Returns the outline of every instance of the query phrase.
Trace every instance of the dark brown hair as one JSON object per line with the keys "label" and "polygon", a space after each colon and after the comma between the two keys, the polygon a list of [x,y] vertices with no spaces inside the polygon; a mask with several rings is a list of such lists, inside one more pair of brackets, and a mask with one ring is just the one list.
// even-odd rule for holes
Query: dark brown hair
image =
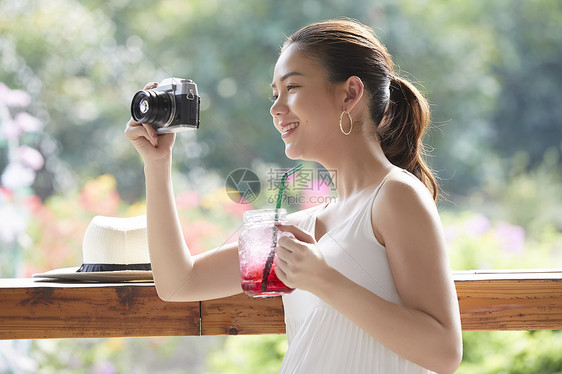
{"label": "dark brown hair", "polygon": [[370,114],[376,126],[375,133],[387,158],[395,165],[409,171],[424,183],[436,200],[438,193],[438,185],[432,172],[423,159],[424,151],[422,139],[430,123],[429,105],[426,100],[413,84],[395,74],[392,59],[386,48],[377,38],[372,29],[354,20],[344,19],[320,22],[304,27],[288,37],[282,49],[291,45],[315,58],[326,69],[330,82],[342,82],[353,76],[359,77],[363,82],[370,99]]}

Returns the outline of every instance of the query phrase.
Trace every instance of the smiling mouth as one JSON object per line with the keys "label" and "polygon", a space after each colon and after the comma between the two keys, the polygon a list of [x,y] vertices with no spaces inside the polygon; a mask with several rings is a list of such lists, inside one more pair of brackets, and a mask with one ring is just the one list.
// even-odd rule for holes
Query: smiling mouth
{"label": "smiling mouth", "polygon": [[295,122],[283,127],[282,127],[281,131],[282,135],[287,133],[292,130],[298,127],[299,125],[299,123],[297,122]]}

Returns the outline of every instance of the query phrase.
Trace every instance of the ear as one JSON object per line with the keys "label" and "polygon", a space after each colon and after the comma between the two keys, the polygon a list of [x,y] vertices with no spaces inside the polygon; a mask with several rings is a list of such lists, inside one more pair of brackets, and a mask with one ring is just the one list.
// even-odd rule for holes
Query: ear
{"label": "ear", "polygon": [[364,85],[362,81],[359,77],[355,76],[350,76],[346,81],[343,86],[345,94],[345,100],[344,98],[343,109],[347,112],[351,112],[356,105],[360,102],[363,96],[364,92]]}

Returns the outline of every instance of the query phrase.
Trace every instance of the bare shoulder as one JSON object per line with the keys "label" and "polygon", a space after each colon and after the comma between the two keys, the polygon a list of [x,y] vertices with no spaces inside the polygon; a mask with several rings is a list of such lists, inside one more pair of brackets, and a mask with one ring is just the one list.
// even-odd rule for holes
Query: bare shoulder
{"label": "bare shoulder", "polygon": [[427,208],[431,208],[435,207],[435,203],[428,189],[420,180],[410,173],[404,171],[402,172],[395,172],[390,175],[381,187],[377,197],[374,202],[381,205],[379,207],[391,206],[398,207],[411,204],[424,206]]}
{"label": "bare shoulder", "polygon": [[440,224],[436,205],[429,191],[421,181],[411,174],[406,172],[393,172],[381,187],[372,207],[372,220],[374,233],[381,243],[384,243],[384,239],[385,233],[398,232],[403,232],[406,227],[411,230],[416,228],[420,229],[423,227],[427,230],[431,226]]}

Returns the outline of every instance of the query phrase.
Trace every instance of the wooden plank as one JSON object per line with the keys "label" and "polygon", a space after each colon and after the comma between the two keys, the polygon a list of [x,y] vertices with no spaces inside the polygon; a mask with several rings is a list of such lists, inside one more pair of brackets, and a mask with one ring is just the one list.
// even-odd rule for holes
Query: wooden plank
{"label": "wooden plank", "polygon": [[35,282],[26,279],[20,280],[0,280],[0,339],[74,338],[144,336],[200,335],[199,303],[166,303],[158,298],[153,284],[108,284]]}
{"label": "wooden plank", "polygon": [[458,296],[463,331],[480,330],[531,330],[562,329],[562,279],[475,279],[466,281],[459,280],[455,282]]}
{"label": "wooden plank", "polygon": [[257,298],[252,298],[244,294],[240,294],[231,297],[205,301],[201,302],[201,335],[226,335],[249,334],[285,334],[284,312],[281,297]]}
{"label": "wooden plank", "polygon": [[[459,272],[453,274],[458,295],[463,331],[504,330],[525,330],[562,329],[562,272],[521,271],[483,271]],[[233,297],[202,302],[202,335],[244,334],[279,334],[285,331],[281,298],[251,299],[241,294]]]}
{"label": "wooden plank", "polygon": [[[62,283],[39,281],[31,279],[0,279],[0,339],[73,338],[133,336],[213,335],[236,334],[277,334],[285,331],[281,298],[252,299],[243,294],[221,299],[188,303],[166,303],[158,298],[153,284],[149,283]],[[562,272],[527,272],[462,272],[453,274],[458,295],[463,330],[519,330],[562,329]]]}

